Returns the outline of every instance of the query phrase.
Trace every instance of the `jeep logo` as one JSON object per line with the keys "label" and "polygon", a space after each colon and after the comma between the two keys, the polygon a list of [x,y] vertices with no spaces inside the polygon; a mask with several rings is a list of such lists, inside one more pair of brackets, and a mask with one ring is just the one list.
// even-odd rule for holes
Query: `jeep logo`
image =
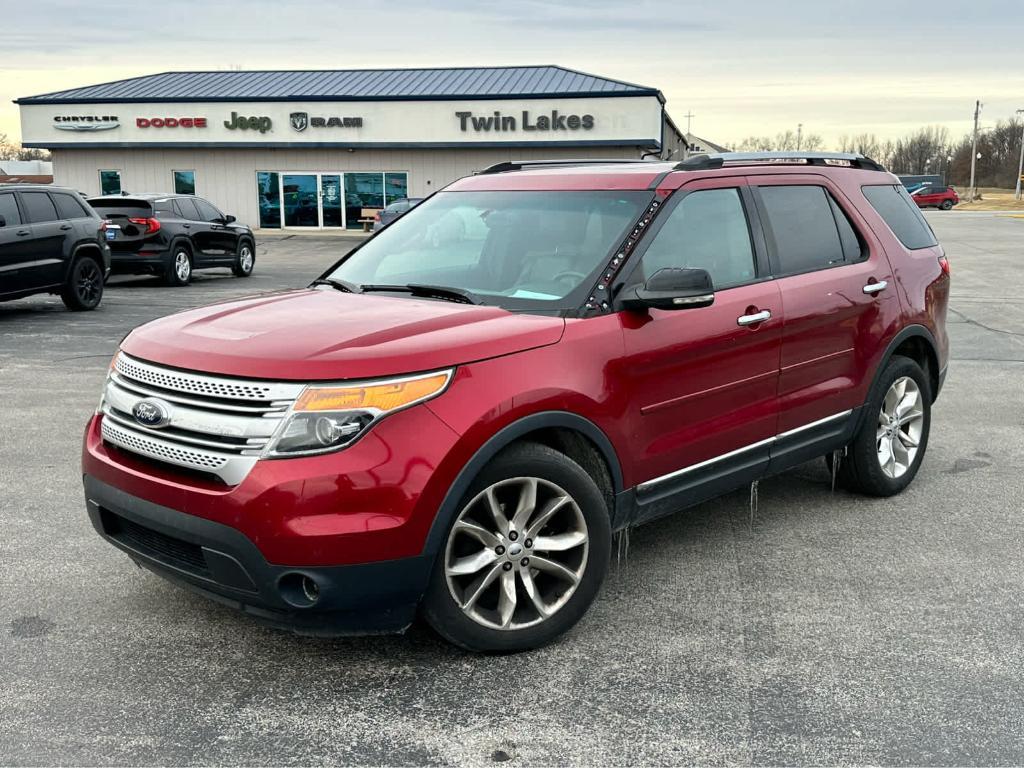
{"label": "jeep logo", "polygon": [[270,116],[239,116],[234,110],[231,114],[231,119],[224,121],[224,126],[230,130],[249,130],[258,131],[262,134],[270,130],[272,126],[272,122]]}

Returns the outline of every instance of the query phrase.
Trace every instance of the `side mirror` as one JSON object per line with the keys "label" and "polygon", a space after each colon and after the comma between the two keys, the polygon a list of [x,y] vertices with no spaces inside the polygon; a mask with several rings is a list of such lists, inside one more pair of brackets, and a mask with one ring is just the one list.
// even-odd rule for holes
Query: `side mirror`
{"label": "side mirror", "polygon": [[650,277],[644,285],[628,290],[618,299],[622,307],[631,310],[643,310],[649,308],[672,310],[705,307],[714,303],[714,291],[712,281],[708,271],[701,269],[686,269],[666,268],[660,270]]}
{"label": "side mirror", "polygon": [[224,216],[224,220],[225,224],[230,224],[236,221],[236,217],[233,215],[228,214]]}

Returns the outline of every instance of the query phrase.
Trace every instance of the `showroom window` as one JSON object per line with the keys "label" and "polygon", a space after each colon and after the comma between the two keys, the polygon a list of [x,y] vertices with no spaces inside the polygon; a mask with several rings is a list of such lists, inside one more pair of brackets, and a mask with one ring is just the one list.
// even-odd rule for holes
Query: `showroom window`
{"label": "showroom window", "polygon": [[116,195],[122,192],[120,171],[116,170],[99,170],[100,188],[101,195]]}
{"label": "showroom window", "polygon": [[196,194],[195,175],[195,171],[191,170],[176,170],[172,172],[173,176],[173,186],[175,194],[181,194],[192,195]]}
{"label": "showroom window", "polygon": [[259,228],[281,228],[281,216],[279,174],[275,172],[257,172],[257,181],[259,208]]}

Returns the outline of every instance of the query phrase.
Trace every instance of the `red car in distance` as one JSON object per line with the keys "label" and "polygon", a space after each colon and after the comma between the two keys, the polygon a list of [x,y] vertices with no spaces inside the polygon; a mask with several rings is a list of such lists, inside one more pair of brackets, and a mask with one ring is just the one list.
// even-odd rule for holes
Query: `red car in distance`
{"label": "red car in distance", "polygon": [[959,196],[953,187],[923,186],[913,191],[910,195],[919,208],[932,207],[947,211],[951,209],[960,202]]}

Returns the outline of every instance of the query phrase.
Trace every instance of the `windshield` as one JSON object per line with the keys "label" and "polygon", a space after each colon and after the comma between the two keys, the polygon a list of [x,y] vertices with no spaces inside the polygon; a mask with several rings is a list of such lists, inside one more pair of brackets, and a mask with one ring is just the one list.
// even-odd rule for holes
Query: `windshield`
{"label": "windshield", "polygon": [[474,191],[466,192],[440,192],[409,211],[352,254],[326,276],[357,288],[414,285],[452,288],[470,295],[473,301],[509,309],[555,311],[574,308],[583,303],[599,272],[645,207],[653,193],[645,191]]}

